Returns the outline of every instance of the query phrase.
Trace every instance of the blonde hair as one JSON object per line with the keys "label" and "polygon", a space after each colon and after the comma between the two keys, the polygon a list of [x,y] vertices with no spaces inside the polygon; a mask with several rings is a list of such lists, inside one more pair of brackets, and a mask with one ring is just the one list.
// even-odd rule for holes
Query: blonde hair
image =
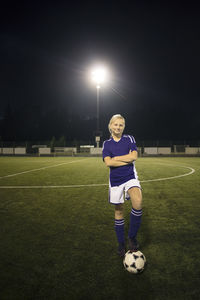
{"label": "blonde hair", "polygon": [[119,114],[116,114],[112,116],[109,122],[108,127],[110,133],[112,134],[111,128],[110,127],[113,122],[117,119],[122,119],[124,122],[124,128],[125,126],[125,120],[123,116]]}

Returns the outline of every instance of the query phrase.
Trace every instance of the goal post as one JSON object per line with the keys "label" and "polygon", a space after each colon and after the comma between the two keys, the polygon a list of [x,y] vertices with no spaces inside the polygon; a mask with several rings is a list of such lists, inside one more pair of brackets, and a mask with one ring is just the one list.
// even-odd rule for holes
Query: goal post
{"label": "goal post", "polygon": [[74,147],[54,147],[54,156],[73,156],[77,153],[77,149]]}

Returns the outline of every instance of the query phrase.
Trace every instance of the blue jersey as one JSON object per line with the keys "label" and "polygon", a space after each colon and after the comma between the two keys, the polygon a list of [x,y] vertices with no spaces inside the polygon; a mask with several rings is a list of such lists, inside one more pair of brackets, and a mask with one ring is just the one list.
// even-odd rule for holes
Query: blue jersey
{"label": "blue jersey", "polygon": [[[124,155],[129,154],[130,150],[133,151],[137,151],[137,148],[135,140],[133,136],[127,135],[123,135],[119,141],[117,143],[112,137],[108,140],[104,141],[102,155],[103,153],[103,159],[108,156],[112,158],[112,157]],[[124,166],[114,167],[110,167],[110,183],[111,187],[115,186],[119,186],[119,185],[124,183],[131,179],[138,179],[136,170],[134,162]]]}

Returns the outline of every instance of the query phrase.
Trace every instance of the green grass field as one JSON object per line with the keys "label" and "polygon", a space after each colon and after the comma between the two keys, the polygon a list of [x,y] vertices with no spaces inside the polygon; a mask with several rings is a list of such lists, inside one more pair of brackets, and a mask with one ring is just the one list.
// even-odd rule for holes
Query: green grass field
{"label": "green grass field", "polygon": [[[122,260],[116,254],[117,243],[114,230],[114,207],[108,203],[108,179],[109,171],[103,163],[101,158],[84,158],[68,157],[64,158],[20,157],[0,157],[0,229],[1,233],[0,262],[1,273],[0,278],[0,300],[43,299],[113,299],[118,300],[125,299],[180,300],[200,299],[200,263],[199,259],[200,229],[200,158],[139,158],[136,165],[143,190],[143,215],[142,224],[138,237],[141,247],[141,251],[145,254],[148,263],[144,272],[139,275],[130,274],[123,267]],[[125,202],[125,229],[127,234],[129,222],[130,202]]]}

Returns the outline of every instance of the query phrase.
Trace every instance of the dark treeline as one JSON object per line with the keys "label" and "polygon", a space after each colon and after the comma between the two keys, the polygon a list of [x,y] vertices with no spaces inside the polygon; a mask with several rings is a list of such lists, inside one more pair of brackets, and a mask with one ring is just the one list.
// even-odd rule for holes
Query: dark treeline
{"label": "dark treeline", "polygon": [[[17,108],[8,104],[0,121],[0,133],[1,141],[40,141],[51,140],[53,136],[56,140],[65,137],[66,141],[71,142],[78,140],[85,141],[90,141],[94,142],[95,137],[96,125],[97,122],[96,117],[89,117],[87,116],[83,117],[79,114],[69,114],[67,109],[59,108],[48,108],[42,109],[42,107],[38,105],[29,105]],[[104,127],[105,138],[108,138],[107,121],[106,123],[106,130]]]}
{"label": "dark treeline", "polygon": [[[80,141],[87,143],[95,144],[95,134],[97,126],[97,121],[95,116],[83,116],[79,108],[77,108],[77,113],[70,113],[66,107],[57,106],[57,107],[48,106],[43,107],[39,104],[28,104],[17,107],[8,104],[5,108],[4,112],[0,120],[0,141],[20,142],[27,141],[50,141],[53,137],[58,140],[65,138],[67,144],[75,144]],[[195,112],[190,119],[186,118],[185,114],[181,114],[181,110],[164,110],[160,107],[152,106],[141,110],[136,108],[121,113],[125,116],[126,124],[125,133],[133,135],[137,141],[154,141],[165,140],[170,141],[179,140],[183,141],[188,140],[194,141],[199,143],[200,139],[199,130],[196,129],[199,127],[199,118],[195,117]],[[108,112],[100,110],[100,129],[102,132],[102,140],[109,138],[108,125],[109,120],[112,115],[119,111]]]}

